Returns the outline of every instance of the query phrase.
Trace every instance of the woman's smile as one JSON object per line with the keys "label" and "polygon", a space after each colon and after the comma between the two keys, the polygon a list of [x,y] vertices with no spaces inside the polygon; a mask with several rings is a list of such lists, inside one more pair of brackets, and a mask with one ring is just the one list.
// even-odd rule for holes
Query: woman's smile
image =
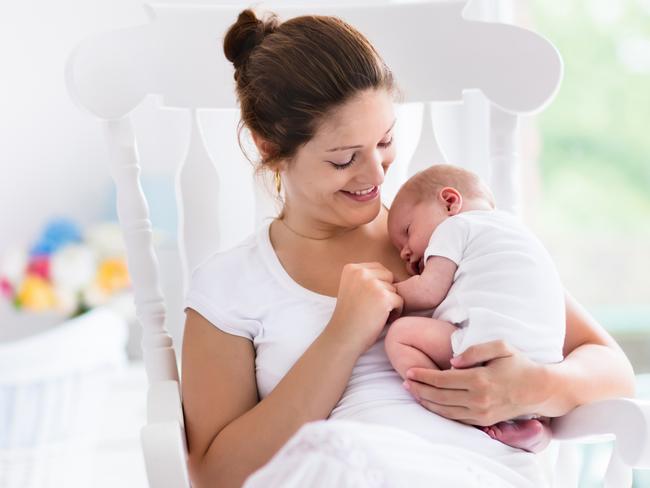
{"label": "woman's smile", "polygon": [[352,191],[341,190],[341,192],[349,198],[356,201],[363,202],[373,200],[378,197],[379,193],[379,186],[373,186],[367,189],[356,191],[352,192]]}

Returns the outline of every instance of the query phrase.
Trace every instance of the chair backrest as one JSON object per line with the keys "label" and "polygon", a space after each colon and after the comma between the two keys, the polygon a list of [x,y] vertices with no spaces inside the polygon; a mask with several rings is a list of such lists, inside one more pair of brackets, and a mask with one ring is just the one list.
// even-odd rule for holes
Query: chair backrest
{"label": "chair backrest", "polygon": [[[222,53],[222,38],[243,7],[239,6],[153,4],[146,6],[151,23],[93,36],[78,44],[66,66],[67,87],[74,102],[103,121],[107,137],[111,168],[117,187],[118,214],[124,233],[138,316],[144,328],[143,348],[149,381],[179,381],[172,341],[165,328],[165,310],[151,234],[149,213],[140,182],[140,163],[163,165],[174,174],[178,221],[178,243],[184,276],[216,249],[228,247],[250,234],[263,218],[276,214],[277,206],[262,182],[253,180],[251,164],[242,155],[235,134],[239,117],[234,92],[233,69]],[[474,169],[490,183],[501,208],[516,212],[516,115],[532,113],[545,107],[558,89],[563,67],[556,49],[540,35],[512,25],[466,20],[462,14],[466,1],[448,0],[438,2],[384,3],[271,8],[283,19],[304,14],[326,14],[340,16],[365,34],[391,68],[404,95],[396,125],[397,156],[382,190],[389,202],[406,177],[425,166],[445,160]],[[145,132],[137,141],[133,114],[149,94],[155,98],[161,116],[175,116],[176,138],[159,138]],[[178,412],[177,404],[168,412],[149,415],[172,419]],[[472,108],[463,112],[454,111],[457,102]],[[152,149],[153,139],[159,149]]]}

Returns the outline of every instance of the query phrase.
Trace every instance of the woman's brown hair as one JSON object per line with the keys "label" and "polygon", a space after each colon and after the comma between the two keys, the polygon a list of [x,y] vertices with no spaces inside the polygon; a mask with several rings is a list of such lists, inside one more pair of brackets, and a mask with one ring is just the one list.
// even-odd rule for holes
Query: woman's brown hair
{"label": "woman's brown hair", "polygon": [[269,150],[262,162],[262,167],[293,156],[299,147],[311,139],[324,115],[347,101],[363,90],[380,89],[395,90],[392,74],[374,48],[362,34],[339,18],[328,16],[300,16],[281,23],[274,14],[259,20],[251,9],[240,12],[237,20],[227,31],[224,41],[224,52],[235,68],[236,91],[241,110],[240,132],[244,125],[265,141]]}

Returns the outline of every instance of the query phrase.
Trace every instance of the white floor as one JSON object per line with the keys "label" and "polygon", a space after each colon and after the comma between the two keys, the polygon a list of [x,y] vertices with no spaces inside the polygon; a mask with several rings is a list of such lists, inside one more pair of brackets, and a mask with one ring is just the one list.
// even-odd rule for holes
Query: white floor
{"label": "white floor", "polygon": [[139,443],[139,432],[146,419],[146,378],[142,361],[129,364],[128,368],[115,378],[106,408],[106,418],[103,426],[101,439],[96,448],[92,488],[147,488],[147,484],[144,463]]}

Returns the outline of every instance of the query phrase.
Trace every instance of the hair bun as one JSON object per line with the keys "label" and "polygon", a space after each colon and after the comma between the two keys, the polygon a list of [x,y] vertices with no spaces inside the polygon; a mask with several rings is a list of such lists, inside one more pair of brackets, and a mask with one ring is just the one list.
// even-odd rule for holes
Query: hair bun
{"label": "hair bun", "polygon": [[[239,70],[244,65],[254,48],[258,46],[263,40],[265,36],[275,31],[279,23],[277,18],[274,14],[264,20],[258,19],[255,14],[251,9],[246,9],[240,13],[236,22],[230,27],[225,36],[224,41],[224,52],[227,59],[232,62],[236,70]],[[234,77],[237,78],[237,71]]]}

